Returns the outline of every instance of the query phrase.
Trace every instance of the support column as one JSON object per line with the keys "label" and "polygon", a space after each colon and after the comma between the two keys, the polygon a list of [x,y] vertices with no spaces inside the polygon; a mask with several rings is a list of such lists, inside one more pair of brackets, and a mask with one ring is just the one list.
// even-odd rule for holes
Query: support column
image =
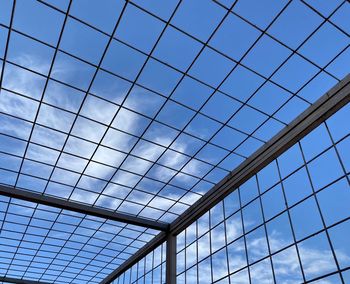
{"label": "support column", "polygon": [[166,250],[166,284],[176,284],[176,236],[171,234],[170,233],[167,237]]}

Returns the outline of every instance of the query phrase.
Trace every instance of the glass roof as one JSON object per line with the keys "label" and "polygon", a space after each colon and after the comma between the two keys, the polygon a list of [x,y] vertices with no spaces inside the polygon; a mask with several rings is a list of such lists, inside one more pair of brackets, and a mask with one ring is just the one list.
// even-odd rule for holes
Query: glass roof
{"label": "glass roof", "polygon": [[[1,1],[1,50],[2,66],[0,108],[1,113],[0,144],[1,182],[9,185],[88,204],[152,219],[170,222],[237,166],[344,76],[347,68],[340,63],[349,59],[349,27],[344,19],[349,10],[349,3],[330,2],[325,4],[297,1],[279,1],[278,6],[267,0],[262,12],[251,8],[256,1],[239,1],[229,13],[229,1],[218,2],[210,1],[170,1],[161,5],[155,2],[89,1],[89,5],[84,1],[29,1],[19,1],[12,11],[12,1]],[[8,39],[9,26],[12,30]]]}
{"label": "glass roof", "polygon": [[[170,223],[254,152],[339,81],[350,71],[346,63],[350,61],[350,5],[348,1],[274,0],[185,0],[151,1],[17,0],[3,0],[0,6],[0,183],[6,185],[149,219]],[[40,264],[31,263],[26,271],[6,268],[7,273],[16,277],[25,273],[28,279],[52,279],[57,271],[66,275],[66,282],[90,277],[89,283],[98,282],[128,256],[113,258],[109,264],[93,264],[86,274],[74,268],[54,269],[42,271]],[[32,226],[28,221],[41,205],[25,204],[2,198],[3,214],[10,216],[8,210],[13,207],[11,214],[20,215],[24,211],[30,214],[23,217],[26,224],[13,224],[5,218],[4,227],[24,237]],[[45,207],[44,211],[56,216],[44,221],[46,234],[34,237],[39,247],[52,226],[59,224],[55,217],[72,214]],[[103,224],[107,222],[74,213],[74,218]],[[11,263],[16,259],[16,243],[14,251],[4,258]],[[68,224],[73,232],[84,227],[79,224]],[[94,258],[89,251],[82,251],[92,263]],[[131,251],[135,249],[131,244],[126,247]],[[126,225],[110,223],[119,228]],[[59,249],[67,249],[63,243]]]}
{"label": "glass roof", "polygon": [[99,283],[116,268],[156,235],[158,231],[94,217],[46,206],[0,196],[0,256],[0,276],[14,278],[21,278],[29,280],[52,283]]}

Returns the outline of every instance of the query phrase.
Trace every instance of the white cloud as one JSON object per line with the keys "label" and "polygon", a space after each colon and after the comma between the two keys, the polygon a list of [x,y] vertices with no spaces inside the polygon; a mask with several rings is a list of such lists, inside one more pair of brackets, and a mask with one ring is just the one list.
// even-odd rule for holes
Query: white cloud
{"label": "white cloud", "polygon": [[[323,275],[336,270],[335,264],[330,249],[323,249],[319,247],[311,247],[301,242],[298,246],[302,259],[303,268],[307,278],[310,279]],[[273,256],[273,262],[275,274],[280,283],[287,284],[298,283],[302,283],[302,276],[295,247],[293,246]],[[229,261],[230,271],[227,270],[226,265],[227,260],[224,256],[221,260],[216,258],[211,267],[209,262],[207,265],[205,261],[200,264],[200,273],[207,272],[209,276],[212,268],[214,274],[225,276],[248,265],[245,256],[245,246],[242,238],[229,245]],[[251,266],[251,276],[255,283],[260,283],[267,284],[271,283],[272,272],[269,258]],[[208,234],[198,240],[197,249],[192,244],[190,249],[186,249],[186,257],[194,264],[193,259],[198,251],[199,261],[210,255],[209,249],[210,247]],[[261,258],[266,257],[266,251],[263,244],[266,240],[262,237],[257,237],[246,241],[251,253]],[[247,283],[247,275],[243,273],[236,273],[231,276],[231,283]],[[277,232],[268,241],[278,243],[280,248],[289,243],[283,239],[283,234]],[[232,221],[227,227],[230,232],[240,232],[241,224]],[[215,234],[215,240],[211,240],[215,243],[224,243],[225,238],[225,234]],[[348,261],[350,256],[343,252],[337,250],[337,257],[344,261]],[[188,239],[195,239],[195,228],[187,230],[186,234]],[[198,231],[203,231],[207,230],[207,225],[199,223]],[[325,284],[329,284],[334,283],[324,278],[320,283]],[[196,283],[197,279],[186,278],[189,283]],[[180,256],[180,266],[184,266]],[[181,238],[178,238],[179,244],[181,247]],[[190,273],[186,276],[192,277]],[[197,275],[192,275],[193,278]]]}
{"label": "white cloud", "polygon": [[[41,95],[43,84],[43,78],[26,71],[16,68],[12,68],[7,65],[4,83],[9,89],[37,98]],[[2,92],[0,110],[6,113],[18,115],[30,119],[34,119],[38,104],[32,101],[10,93]],[[74,115],[42,104],[37,121],[44,125],[66,132],[71,128]],[[83,107],[83,113],[92,118],[108,124],[118,109],[117,106],[89,96]],[[88,120],[79,118],[73,129],[73,133],[99,143],[106,128]],[[102,142],[106,145],[128,151],[136,141],[135,137],[110,129]],[[128,132],[135,132],[139,128],[141,116],[121,108],[116,119],[112,125]],[[90,159],[96,145],[70,137],[64,151]],[[94,157],[97,161],[115,166],[119,166],[125,154],[100,146]],[[162,164],[175,169],[181,168],[188,159],[185,155],[169,150],[162,160]],[[58,162],[59,167],[81,171],[86,165],[86,160],[63,154]],[[144,143],[138,150],[137,155],[152,160],[157,159],[165,149],[150,143]],[[47,150],[41,147],[34,147],[28,154],[34,159],[47,162],[54,163],[57,156],[57,152]],[[135,171],[141,174],[145,173],[150,167],[151,163],[135,158],[129,157],[122,167],[130,171]],[[113,180],[119,183],[134,186],[140,178],[127,172],[119,170]],[[176,172],[163,167],[156,167],[153,173],[153,178],[166,181],[173,177]],[[108,180],[116,169],[104,167],[93,167],[94,173],[90,169],[89,173]],[[36,58],[26,56],[20,59],[26,66],[35,70],[47,70],[46,64],[41,66]],[[155,131],[154,142],[164,145],[168,145],[172,142],[171,138],[161,131]],[[73,198],[90,203],[96,199],[94,194],[76,192]],[[68,100],[67,96],[62,96],[65,109],[76,109],[76,99]],[[153,107],[151,103],[146,103],[142,100],[138,101],[133,100],[132,104],[136,109],[139,105],[142,110]],[[62,89],[56,86],[50,90],[50,98],[59,98]],[[64,74],[71,66],[60,64],[56,66],[55,71]],[[15,129],[19,133],[29,130],[14,124],[5,127]],[[166,200],[158,199],[157,207],[168,207],[170,203]],[[68,184],[75,184],[75,175],[68,175],[64,178]],[[187,145],[184,143],[176,144],[177,150],[185,152]],[[197,195],[186,196],[186,202],[193,202],[198,199]],[[61,144],[54,141],[43,141],[43,145],[57,145]],[[47,135],[41,137],[49,140],[55,139],[55,135]],[[189,177],[185,175],[177,175],[184,183]],[[190,172],[197,173],[196,164],[192,164]],[[111,201],[106,199],[106,205],[110,206]],[[103,205],[103,196],[98,202]],[[95,186],[91,183],[90,187]]]}

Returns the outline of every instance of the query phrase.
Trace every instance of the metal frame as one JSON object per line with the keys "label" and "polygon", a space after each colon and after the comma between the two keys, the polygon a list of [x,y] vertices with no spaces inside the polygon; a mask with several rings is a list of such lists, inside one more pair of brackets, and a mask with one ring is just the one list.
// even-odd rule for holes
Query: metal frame
{"label": "metal frame", "polygon": [[[0,185],[0,195],[1,195],[73,211],[94,216],[127,223],[159,230],[163,231],[102,281],[101,284],[106,284],[111,282],[163,242],[167,241],[167,272],[166,270],[167,283],[176,283],[176,236],[187,227],[247,180],[285,151],[297,141],[306,135],[346,104],[350,101],[350,75],[348,75],[315,103],[300,115],[289,125],[278,134],[220,182],[171,224],[162,223],[125,214],[110,211],[53,197],[15,188]],[[40,283],[24,280],[14,279],[3,277],[0,281],[15,283]]]}
{"label": "metal frame", "polygon": [[[296,142],[305,136],[345,105],[350,102],[350,74],[320,98],[310,107],[301,114],[267,143],[259,149],[248,159],[215,186],[171,224],[168,234],[160,234],[146,246],[122,265],[101,282],[101,284],[106,284],[111,282],[133,265],[157,247],[161,243],[170,240],[185,229],[210,209],[238,187],[280,155]],[[176,274],[176,266],[167,263],[167,268],[172,271],[167,271],[167,275],[171,280],[171,275]],[[170,259],[176,256],[176,249],[174,255],[169,255]],[[167,252],[173,252],[170,248]]]}
{"label": "metal frame", "polygon": [[5,277],[0,277],[0,282],[10,283],[21,284],[50,284],[47,282],[43,282],[27,280],[15,278]]}
{"label": "metal frame", "polygon": [[16,188],[0,185],[0,195],[6,196],[32,202],[50,206],[58,208],[77,212],[89,215],[107,219],[153,229],[163,231],[167,231],[169,227],[168,224],[155,221],[126,214],[111,211],[104,209],[78,203],[44,195]]}
{"label": "metal frame", "polygon": [[[106,278],[100,284],[106,284],[111,282],[163,242],[167,241],[167,270],[166,275],[167,279],[167,283],[175,283],[176,279],[176,235],[182,231],[220,201],[286,150],[296,142],[305,136],[342,107],[350,101],[350,74],[326,93],[314,104],[296,118],[293,122],[257,151],[248,159],[221,181],[170,225],[125,214],[115,212],[44,195],[11,187],[4,186],[0,186],[0,195],[1,195],[73,211],[108,219],[163,231],[120,266]],[[14,279],[3,277],[0,281],[4,281],[12,283],[40,283],[24,280]]]}
{"label": "metal frame", "polygon": [[100,283],[103,284],[108,284],[124,272],[130,268],[136,263],[150,252],[163,243],[167,238],[167,234],[163,232],[159,234],[148,243],[139,250],[131,257],[127,260]]}
{"label": "metal frame", "polygon": [[[24,190],[14,187],[0,186],[0,194],[11,198],[15,198],[94,216],[144,227],[158,230],[162,232],[121,265],[100,283],[108,284],[163,242],[167,241],[166,283],[176,283],[176,236],[188,226],[261,169],[320,124],[344,105],[350,101],[350,76],[348,76],[338,84],[278,134],[220,182],[214,185],[212,189],[172,223],[168,224],[126,214],[115,212],[100,208]],[[12,283],[44,283],[39,282],[0,277],[0,281],[4,281]],[[10,31],[6,43],[4,62],[15,65],[6,59],[10,37]],[[145,54],[147,59],[138,75],[140,75],[147,61],[154,58],[152,54],[156,44],[149,54]],[[22,33],[12,28],[14,5],[13,7],[9,30],[22,34]],[[58,44],[55,48],[55,54],[59,51],[70,56],[69,52],[61,50]],[[148,13],[136,4],[125,0],[124,10],[128,3]],[[160,19],[167,26],[175,27],[170,23],[171,18],[167,21]],[[71,16],[68,8],[67,12],[59,11],[64,14],[66,19]],[[112,39],[111,35],[105,34],[110,37],[104,55]],[[226,7],[227,15],[235,13]],[[113,34],[117,27],[123,12],[122,12],[114,29]],[[96,66],[97,70],[101,69],[102,58],[100,63]],[[209,47],[208,42],[204,43],[203,49]],[[2,82],[4,72],[1,72],[0,86]],[[333,77],[325,68],[320,69]],[[131,84],[138,86],[136,79]],[[220,51],[210,47],[213,50],[223,55]],[[199,56],[199,53],[191,65],[191,67]],[[189,76],[188,70],[182,74]],[[303,57],[307,61],[316,66],[314,63]],[[294,54],[299,54],[296,50],[292,50]],[[267,32],[262,30],[262,36]],[[47,3],[42,3],[53,8]],[[266,80],[271,80],[272,75]],[[45,104],[41,99],[40,104]],[[220,91],[216,87],[214,91]],[[169,96],[166,101],[171,100]],[[276,70],[282,67],[283,63]],[[254,43],[249,50],[253,48]]]}
{"label": "metal frame", "polygon": [[342,107],[350,101],[350,75],[349,75],[320,98],[310,107],[301,114],[267,143],[258,150],[220,182],[216,185],[199,200],[179,217],[176,221],[171,224],[170,231],[173,234],[178,234],[182,231],[230,193],[284,152],[299,140],[309,133]]}

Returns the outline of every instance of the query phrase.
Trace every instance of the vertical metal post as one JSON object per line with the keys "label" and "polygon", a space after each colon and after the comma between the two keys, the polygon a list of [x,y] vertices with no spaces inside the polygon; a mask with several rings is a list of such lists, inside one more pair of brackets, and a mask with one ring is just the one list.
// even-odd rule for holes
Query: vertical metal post
{"label": "vertical metal post", "polygon": [[166,249],[166,284],[175,284],[176,282],[176,236],[174,235],[170,234],[167,236]]}

